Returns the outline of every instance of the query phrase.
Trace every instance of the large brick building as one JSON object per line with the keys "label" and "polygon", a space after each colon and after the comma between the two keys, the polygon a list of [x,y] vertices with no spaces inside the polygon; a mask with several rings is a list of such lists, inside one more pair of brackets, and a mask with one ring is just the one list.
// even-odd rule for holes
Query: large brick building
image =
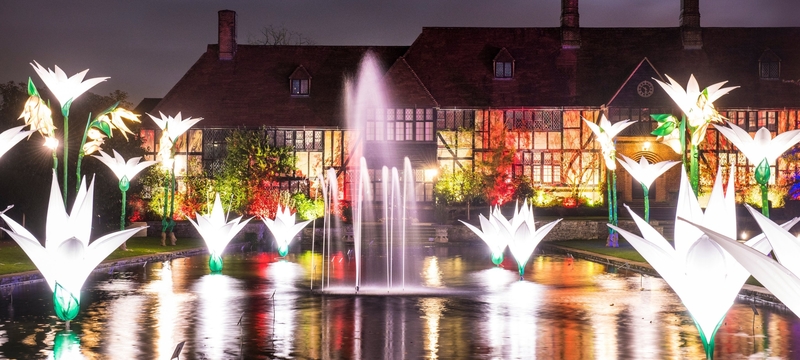
{"label": "large brick building", "polygon": [[[566,192],[577,189],[587,198],[602,199],[601,183],[604,178],[591,133],[580,117],[595,121],[602,112],[613,122],[625,119],[640,120],[620,137],[617,151],[637,159],[643,155],[652,161],[679,158],[648,133],[656,127],[649,114],[669,112],[680,114],[672,101],[654,81],[668,75],[684,84],[693,73],[702,87],[725,80],[738,88],[715,103],[720,112],[751,132],[764,125],[775,134],[800,126],[800,28],[701,28],[698,0],[682,0],[676,28],[580,28],[578,0],[562,0],[561,26],[552,28],[425,28],[410,46],[274,46],[237,44],[235,11],[219,11],[219,44],[211,44],[177,84],[149,112],[178,113],[205,118],[181,143],[179,164],[196,157],[213,175],[225,153],[224,137],[233,129],[267,127],[265,134],[277,145],[290,145],[296,150],[298,171],[287,187],[298,187],[330,166],[343,173],[357,161],[351,159],[353,143],[364,140],[368,165],[375,169],[399,165],[403,156],[409,156],[417,172],[417,201],[431,201],[432,181],[424,176],[424,169],[469,167],[487,156],[501,141],[516,150],[510,176],[527,176],[534,186]],[[344,104],[344,78],[354,76],[363,57],[370,51],[383,71],[382,80],[389,98],[387,107],[371,111],[363,128],[347,128]],[[717,162],[736,164],[747,174],[748,161],[711,128],[702,151],[701,163],[715,167]],[[677,170],[672,170],[654,185],[654,201],[672,201],[677,190]],[[638,186],[620,169],[620,200],[628,201],[637,196]],[[143,131],[145,146],[155,155],[159,131],[146,121]],[[775,171],[779,182],[791,178],[797,166],[793,161],[780,160]],[[391,142],[395,145],[395,157],[376,151]]]}

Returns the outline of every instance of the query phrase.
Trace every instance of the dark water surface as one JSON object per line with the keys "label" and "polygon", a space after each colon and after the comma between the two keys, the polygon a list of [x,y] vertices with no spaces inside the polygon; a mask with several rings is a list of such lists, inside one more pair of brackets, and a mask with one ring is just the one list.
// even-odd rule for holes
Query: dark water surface
{"label": "dark water surface", "polygon": [[[358,296],[353,295],[354,264],[344,254],[332,257],[328,293],[319,293],[320,257],[307,251],[281,259],[272,253],[248,253],[225,256],[224,274],[208,275],[207,255],[129,267],[93,275],[84,287],[81,312],[68,333],[53,314],[51,294],[45,282],[3,289],[0,304],[0,358],[33,359],[168,359],[179,342],[186,341],[181,359],[255,359],[278,358],[327,359],[351,358],[362,359],[440,358],[445,359],[699,359],[705,357],[696,327],[676,295],[660,278],[647,277],[587,261],[548,255],[533,257],[527,267],[524,281],[518,281],[516,266],[507,259],[503,268],[494,268],[484,247],[424,247],[409,255],[406,267],[406,289],[402,290],[401,270],[388,280],[394,285],[387,296],[385,261],[366,262],[364,272],[366,281]],[[756,316],[748,303],[734,304],[716,337],[716,359],[800,358],[800,322],[796,316],[758,306]],[[314,291],[310,291],[312,262],[315,266]],[[399,269],[397,256],[392,268]]]}

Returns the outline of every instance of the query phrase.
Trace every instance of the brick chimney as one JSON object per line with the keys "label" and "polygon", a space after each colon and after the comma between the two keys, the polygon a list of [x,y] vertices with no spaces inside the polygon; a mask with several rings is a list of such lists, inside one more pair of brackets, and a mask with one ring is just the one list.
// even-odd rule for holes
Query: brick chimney
{"label": "brick chimney", "polygon": [[219,56],[219,60],[232,60],[236,51],[236,12],[231,10],[222,10],[218,12],[218,34]]}
{"label": "brick chimney", "polygon": [[700,23],[699,0],[681,0],[681,11],[679,21],[681,32],[683,46],[685,50],[700,49],[703,47],[702,34]]}
{"label": "brick chimney", "polygon": [[576,49],[580,47],[580,30],[579,21],[578,0],[562,0],[561,12],[561,40],[563,49]]}

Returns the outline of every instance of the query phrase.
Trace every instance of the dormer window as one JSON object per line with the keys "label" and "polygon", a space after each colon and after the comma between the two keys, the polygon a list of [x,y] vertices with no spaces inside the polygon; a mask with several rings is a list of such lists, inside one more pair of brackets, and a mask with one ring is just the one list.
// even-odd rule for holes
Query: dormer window
{"label": "dormer window", "polygon": [[506,48],[502,48],[499,53],[495,56],[494,61],[494,74],[495,79],[512,79],[514,70],[514,60]]}
{"label": "dormer window", "polygon": [[292,95],[309,95],[309,80],[305,79],[292,79],[291,92]]}
{"label": "dormer window", "polygon": [[780,79],[780,59],[775,53],[768,49],[760,56],[759,62],[759,78],[763,80],[776,80]]}
{"label": "dormer window", "polygon": [[290,78],[290,91],[292,96],[308,96],[310,93],[310,84],[311,77],[304,67],[301,64],[292,74],[289,78]]}

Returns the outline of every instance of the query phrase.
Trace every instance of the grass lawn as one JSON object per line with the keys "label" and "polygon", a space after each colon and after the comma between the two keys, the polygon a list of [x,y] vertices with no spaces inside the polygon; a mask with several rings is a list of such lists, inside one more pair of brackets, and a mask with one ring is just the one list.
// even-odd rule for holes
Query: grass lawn
{"label": "grass lawn", "polygon": [[548,242],[551,244],[590,252],[605,255],[611,256],[632,261],[643,262],[647,261],[626,241],[620,236],[618,248],[606,247],[606,240],[573,240]]}
{"label": "grass lawn", "polygon": [[[199,238],[178,238],[176,246],[170,246],[162,247],[160,244],[160,238],[150,237],[134,238],[127,241],[127,245],[128,251],[122,251],[118,249],[111,253],[105,260],[115,260],[145,255],[151,255],[161,253],[199,248],[205,247],[203,240]],[[36,270],[36,268],[21,248],[12,240],[3,240],[0,244],[0,275]]]}
{"label": "grass lawn", "polygon": [[[620,238],[618,248],[605,247],[605,240],[580,240],[558,241],[550,242],[550,244],[581,250],[604,255],[612,256],[632,261],[647,262],[630,244],[621,237]],[[758,286],[764,286],[751,276],[746,280],[746,284]]]}

